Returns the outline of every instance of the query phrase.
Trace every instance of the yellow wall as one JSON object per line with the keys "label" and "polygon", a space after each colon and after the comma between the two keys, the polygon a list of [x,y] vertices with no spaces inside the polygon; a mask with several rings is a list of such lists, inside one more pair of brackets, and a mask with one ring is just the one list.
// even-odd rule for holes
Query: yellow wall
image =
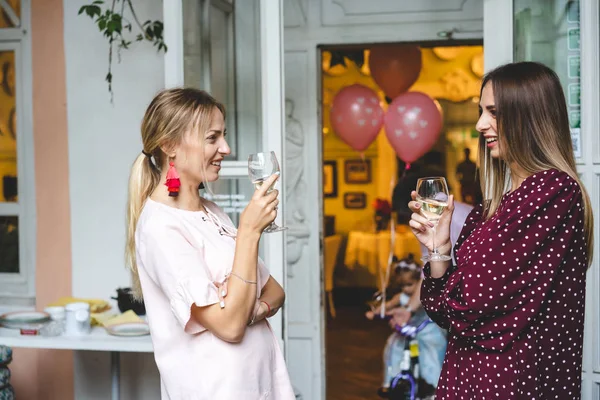
{"label": "yellow wall", "polygon": [[[2,177],[7,175],[12,176],[17,176],[17,167],[16,142],[14,138],[16,128],[15,101],[15,63],[14,52],[10,51],[2,51],[0,54],[0,202],[5,200],[2,195],[3,191],[3,182]],[[9,66],[8,73],[2,73]]]}
{"label": "yellow wall", "polygon": [[[369,74],[367,65],[360,70],[352,61],[346,60],[347,67],[337,66],[322,75],[323,99],[323,161],[336,160],[337,166],[338,197],[324,199],[324,215],[336,215],[336,231],[342,234],[354,229],[368,229],[373,219],[373,212],[371,204],[376,197],[384,198],[391,201],[391,195],[396,179],[396,154],[388,142],[383,129],[373,144],[362,155],[355,151],[337,137],[331,126],[329,119],[330,107],[337,92],[348,85],[360,84],[371,88],[377,92],[383,108],[387,109],[384,93],[380,90]],[[483,46],[471,46],[470,47],[450,48],[422,49],[422,68],[419,78],[409,90],[423,92],[436,99],[441,98],[457,102],[461,102],[478,96],[482,68]],[[446,166],[450,183],[453,188],[459,188],[454,178],[456,167],[463,157],[462,148],[469,147],[472,151],[471,159],[474,160],[476,155],[476,141],[469,134],[463,134],[463,129],[452,128],[444,137],[440,136],[441,144],[446,150]],[[344,160],[362,158],[370,158],[372,165],[372,183],[365,185],[350,185],[344,181]],[[367,193],[367,206],[364,210],[344,209],[344,193],[356,191]],[[329,52],[324,52],[323,57],[326,63],[329,58]]]}

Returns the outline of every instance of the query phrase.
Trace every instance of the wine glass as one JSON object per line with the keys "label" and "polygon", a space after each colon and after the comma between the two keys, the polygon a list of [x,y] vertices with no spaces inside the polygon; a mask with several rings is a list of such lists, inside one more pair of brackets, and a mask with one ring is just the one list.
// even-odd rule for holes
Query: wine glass
{"label": "wine glass", "polygon": [[[272,151],[270,152],[263,152],[250,155],[248,159],[248,167],[249,177],[256,189],[260,188],[266,179],[267,180],[271,175],[275,174],[280,175],[280,167],[275,153]],[[287,229],[287,227],[280,227],[273,222],[265,228],[264,232],[269,233],[281,231]],[[274,183],[267,191],[267,193],[271,192],[276,184]]]}
{"label": "wine glass", "polygon": [[450,256],[439,254],[435,241],[436,231],[436,227],[442,214],[446,208],[448,204],[449,193],[447,183],[444,177],[427,177],[418,179],[416,188],[417,196],[416,200],[420,205],[421,213],[427,220],[433,224],[433,237],[432,241],[433,247],[431,254],[425,255],[421,258],[424,262],[431,261],[447,261],[451,259]]}

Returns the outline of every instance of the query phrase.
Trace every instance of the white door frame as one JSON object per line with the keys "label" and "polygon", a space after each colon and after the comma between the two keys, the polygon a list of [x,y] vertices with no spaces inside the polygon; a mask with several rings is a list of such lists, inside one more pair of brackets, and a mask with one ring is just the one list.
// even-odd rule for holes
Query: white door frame
{"label": "white door frame", "polygon": [[[258,33],[260,40],[262,120],[262,148],[277,152],[282,170],[284,170],[284,143],[282,136],[284,131],[283,72],[283,27],[282,0],[253,0],[260,8],[260,29]],[[165,42],[168,48],[164,58],[165,68],[165,88],[184,86],[183,8],[181,0],[163,0],[164,33]],[[285,287],[286,283],[285,242],[285,233],[264,234],[261,241],[264,245],[264,260],[272,276]],[[221,177],[247,179],[247,163],[243,161],[222,161]],[[283,322],[285,309],[270,319],[271,325],[282,346],[286,342]],[[279,185],[279,215],[285,215],[285,185]]]}
{"label": "white door frame", "polygon": [[[278,156],[281,170],[285,172],[285,142],[283,138],[284,130],[284,98],[283,69],[283,7],[282,0],[260,0],[260,8],[261,77],[263,148],[275,152]],[[271,274],[285,289],[287,285],[286,275],[285,238],[285,230],[283,234],[279,233],[263,235],[262,239],[265,244],[265,263],[269,267]],[[269,320],[285,352],[287,333],[284,322],[286,310],[285,306],[282,311]],[[285,215],[285,185],[279,184],[279,225],[283,225],[281,216]],[[285,175],[281,175],[284,180]]]}
{"label": "white door frame", "polygon": [[[303,126],[309,162],[305,165],[304,170],[307,182],[314,182],[307,190],[307,198],[312,200],[314,191],[319,191],[313,197],[319,199],[318,207],[310,204],[308,218],[311,230],[306,249],[306,263],[295,268],[307,267],[311,276],[301,278],[295,277],[288,280],[290,293],[298,288],[293,288],[295,279],[301,284],[308,282],[309,287],[302,287],[302,293],[307,293],[309,298],[304,301],[309,310],[308,316],[301,313],[289,317],[289,345],[290,351],[288,357],[294,364],[288,365],[293,380],[304,373],[300,388],[304,399],[326,399],[325,336],[325,320],[327,313],[325,309],[322,253],[323,249],[323,236],[322,213],[323,207],[322,186],[322,142],[320,136],[309,132],[322,132],[321,56],[319,46],[331,46],[349,44],[395,42],[440,41],[439,33],[455,31],[454,39],[481,40],[482,32],[477,22],[460,24],[455,21],[447,21],[436,23],[435,28],[424,32],[422,26],[407,27],[391,32],[379,26],[374,29],[368,25],[358,26],[332,27],[314,26],[320,17],[313,16],[306,30],[292,30],[286,33],[285,49],[287,56],[299,61],[294,64],[294,69],[303,71],[297,76],[287,76],[286,97],[298,96],[294,101],[306,103],[303,107],[311,111],[307,114],[299,113],[306,116]],[[316,96],[302,94],[316,90]],[[294,348],[305,352],[298,354],[292,353]],[[318,297],[314,298],[316,286]],[[320,270],[313,268],[318,263]],[[463,26],[465,30],[456,30]],[[313,190],[314,185],[319,186]]]}

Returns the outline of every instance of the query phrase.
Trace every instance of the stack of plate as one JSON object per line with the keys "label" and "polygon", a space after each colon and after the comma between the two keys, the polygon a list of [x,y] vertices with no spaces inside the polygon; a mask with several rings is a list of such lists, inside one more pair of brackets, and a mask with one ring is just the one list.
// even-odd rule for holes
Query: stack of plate
{"label": "stack of plate", "polygon": [[0,325],[7,328],[16,329],[38,329],[51,320],[51,318],[48,313],[36,311],[20,311],[18,312],[13,312],[0,315]]}
{"label": "stack of plate", "polygon": [[107,326],[106,331],[110,334],[116,336],[144,336],[150,334],[150,330],[148,324],[144,322],[126,322]]}

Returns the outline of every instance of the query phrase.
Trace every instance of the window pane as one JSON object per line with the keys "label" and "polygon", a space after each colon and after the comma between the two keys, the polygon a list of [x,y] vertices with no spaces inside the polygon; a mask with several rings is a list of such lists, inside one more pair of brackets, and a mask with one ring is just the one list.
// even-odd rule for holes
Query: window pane
{"label": "window pane", "polygon": [[14,216],[2,216],[0,219],[0,273],[19,273],[19,228],[18,217]]}
{"label": "window pane", "polygon": [[535,61],[543,63],[554,70],[560,79],[567,102],[575,157],[581,157],[582,144],[580,140],[580,23],[580,0],[514,0],[514,61]]}
{"label": "window pane", "polygon": [[[239,221],[240,215],[247,205],[254,193],[254,189],[248,177],[242,178],[221,178],[217,181],[209,184],[212,193],[205,189],[202,194],[203,197],[214,202],[232,219],[233,223],[237,228]],[[263,240],[259,247],[259,257],[264,258],[264,253]]]}
{"label": "window pane", "polygon": [[0,183],[1,191],[0,202],[17,202],[17,159],[16,136],[17,136],[16,115],[15,70],[15,55],[14,51],[0,51]]}
{"label": "window pane", "polygon": [[237,228],[239,217],[242,211],[243,211],[253,195],[254,189],[249,179],[245,178],[221,178],[217,181],[208,184],[212,194],[206,189],[202,195],[203,197],[214,202],[219,205],[230,217]]}
{"label": "window pane", "polygon": [[21,12],[21,0],[5,0],[8,4],[10,8],[5,8],[0,3],[0,28],[7,28],[16,27],[20,26]]}
{"label": "window pane", "polygon": [[221,2],[209,2],[208,16],[204,15],[203,0],[183,0],[184,60],[184,85],[200,88],[208,91],[227,107],[227,119],[228,141],[233,153],[226,160],[246,160],[249,153],[261,152],[262,134],[260,127],[261,121],[261,109],[260,54],[258,0],[248,0],[235,2],[231,9]]}

